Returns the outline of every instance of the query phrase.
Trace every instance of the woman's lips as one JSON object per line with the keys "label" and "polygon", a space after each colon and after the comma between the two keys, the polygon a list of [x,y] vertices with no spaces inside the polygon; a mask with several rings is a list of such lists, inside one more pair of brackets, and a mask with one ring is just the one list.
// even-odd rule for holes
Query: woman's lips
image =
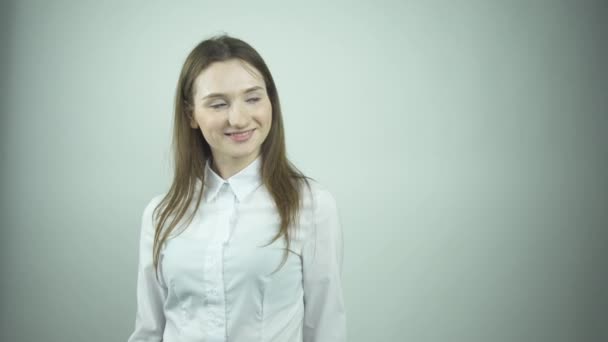
{"label": "woman's lips", "polygon": [[253,132],[256,129],[252,129],[241,133],[231,133],[233,134],[228,133],[226,134],[232,141],[239,142],[243,142],[249,140],[250,137],[252,136]]}

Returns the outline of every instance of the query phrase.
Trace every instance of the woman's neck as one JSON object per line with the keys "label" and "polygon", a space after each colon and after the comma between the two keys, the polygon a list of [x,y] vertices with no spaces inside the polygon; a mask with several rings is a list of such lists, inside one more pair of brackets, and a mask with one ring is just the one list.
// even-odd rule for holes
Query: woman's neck
{"label": "woman's neck", "polygon": [[226,159],[219,158],[219,159],[212,157],[210,166],[212,170],[218,174],[222,179],[226,180],[238,173],[252,163],[259,155],[253,154],[244,158],[224,158]]}

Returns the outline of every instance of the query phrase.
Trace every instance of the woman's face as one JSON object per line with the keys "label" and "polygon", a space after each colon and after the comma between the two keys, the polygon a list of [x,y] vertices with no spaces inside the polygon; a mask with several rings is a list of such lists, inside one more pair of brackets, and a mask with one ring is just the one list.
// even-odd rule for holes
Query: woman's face
{"label": "woman's face", "polygon": [[[214,160],[223,163],[246,163],[251,161],[259,155],[261,147],[269,132],[271,126],[272,112],[272,106],[268,97],[263,76],[253,67],[240,59],[232,59],[225,61],[212,63],[195,78],[193,98],[194,108],[193,117],[190,123],[192,128],[200,128],[203,135],[210,147]],[[243,135],[231,135],[236,132],[248,132]]]}

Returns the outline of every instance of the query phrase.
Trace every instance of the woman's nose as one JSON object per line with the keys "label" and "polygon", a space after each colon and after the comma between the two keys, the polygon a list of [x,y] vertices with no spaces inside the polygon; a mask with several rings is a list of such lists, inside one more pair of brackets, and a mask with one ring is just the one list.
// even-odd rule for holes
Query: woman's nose
{"label": "woman's nose", "polygon": [[247,126],[249,119],[248,114],[242,104],[236,102],[230,109],[228,113],[228,120],[230,125],[236,127],[243,127]]}

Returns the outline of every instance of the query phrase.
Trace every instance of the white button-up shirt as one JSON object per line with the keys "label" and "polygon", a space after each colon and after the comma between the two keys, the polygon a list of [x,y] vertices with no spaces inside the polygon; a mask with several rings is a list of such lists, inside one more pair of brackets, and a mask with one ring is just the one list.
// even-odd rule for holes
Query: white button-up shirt
{"label": "white button-up shirt", "polygon": [[205,187],[200,207],[190,224],[178,226],[161,250],[159,258],[159,282],[155,276],[152,261],[154,231],[152,212],[163,196],[155,196],[148,204],[143,213],[140,239],[137,287],[137,310],[134,330],[127,342],[194,342],[213,341],[250,342],[258,341],[289,342],[346,342],[346,319],[341,280],[343,253],[343,238],[337,205],[333,195],[316,181],[310,181],[312,192],[303,186],[303,201],[296,227],[290,227],[291,241],[289,256],[282,268],[272,275],[282,261],[285,243],[283,237],[263,248],[277,234],[280,224],[280,217],[271,196],[261,181],[261,155],[256,160],[227,180],[222,179],[206,164],[205,169]]}

